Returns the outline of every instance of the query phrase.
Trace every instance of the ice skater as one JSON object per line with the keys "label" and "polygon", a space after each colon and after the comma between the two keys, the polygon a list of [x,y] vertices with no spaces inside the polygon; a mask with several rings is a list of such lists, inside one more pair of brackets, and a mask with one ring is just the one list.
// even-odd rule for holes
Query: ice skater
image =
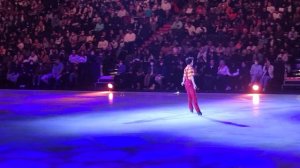
{"label": "ice skater", "polygon": [[195,74],[193,66],[193,58],[191,57],[189,57],[185,59],[187,65],[184,70],[183,77],[182,86],[186,86],[185,87],[188,97],[188,103],[190,111],[191,112],[193,113],[194,107],[198,115],[202,115],[202,113],[198,105],[198,102],[196,92],[197,87],[194,80],[194,76]]}

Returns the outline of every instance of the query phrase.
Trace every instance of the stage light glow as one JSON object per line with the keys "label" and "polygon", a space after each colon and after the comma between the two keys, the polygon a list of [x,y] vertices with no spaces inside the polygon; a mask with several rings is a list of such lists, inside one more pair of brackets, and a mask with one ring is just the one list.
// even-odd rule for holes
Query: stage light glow
{"label": "stage light glow", "polygon": [[108,96],[109,104],[113,104],[113,101],[114,97],[113,93],[109,93]]}
{"label": "stage light glow", "polygon": [[111,89],[109,90],[113,89],[113,84],[109,83],[107,85],[108,89]]}
{"label": "stage light glow", "polygon": [[255,91],[259,91],[260,88],[259,85],[255,84],[252,86],[252,90]]}

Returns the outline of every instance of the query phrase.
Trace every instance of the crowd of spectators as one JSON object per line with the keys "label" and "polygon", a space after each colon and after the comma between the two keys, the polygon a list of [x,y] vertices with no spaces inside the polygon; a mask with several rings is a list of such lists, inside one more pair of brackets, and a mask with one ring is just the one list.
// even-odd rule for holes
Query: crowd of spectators
{"label": "crowd of spectators", "polygon": [[171,2],[165,1],[119,0],[19,0],[10,1],[4,0],[0,0],[0,83],[1,87],[52,88],[70,89],[74,88],[91,86],[97,80],[100,75],[108,75],[115,67],[116,61],[124,59],[140,45],[160,26],[170,17]]}
{"label": "crowd of spectators", "polygon": [[148,48],[138,51],[132,55],[132,61],[121,61],[119,65],[120,69],[117,79],[118,86],[133,89],[148,89],[179,90],[184,88],[180,86],[183,70],[185,66],[184,59],[187,57],[194,57],[195,62],[196,74],[195,80],[200,90],[225,91],[244,91],[254,84],[260,84],[264,91],[273,89],[277,90],[281,89],[285,76],[287,76],[291,70],[291,65],[295,59],[300,58],[300,40],[299,36],[300,28],[300,2],[289,0],[197,0],[189,2],[181,12],[174,14],[171,23],[171,30],[166,34],[156,36]]}
{"label": "crowd of spectators", "polygon": [[[290,71],[290,65],[293,60],[300,56],[299,40],[300,24],[300,2],[291,0],[83,0],[18,0],[12,1],[0,0],[0,87],[55,88],[67,89],[84,88],[92,86],[100,76],[109,74],[116,68],[115,84],[117,89],[150,90],[180,90],[185,57],[194,57],[196,72],[195,80],[200,89],[207,90],[244,90],[252,84],[259,83],[266,89],[270,88],[270,83],[273,88],[279,89],[286,74]],[[172,24],[169,33],[156,35],[146,48],[140,47],[157,29],[167,23]]]}

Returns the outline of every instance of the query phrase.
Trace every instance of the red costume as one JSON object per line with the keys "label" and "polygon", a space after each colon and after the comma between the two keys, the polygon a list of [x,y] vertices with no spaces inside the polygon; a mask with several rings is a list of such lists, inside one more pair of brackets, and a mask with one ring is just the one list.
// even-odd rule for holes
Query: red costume
{"label": "red costume", "polygon": [[196,93],[196,91],[194,87],[192,79],[194,76],[194,70],[192,66],[188,64],[184,70],[184,75],[183,73],[184,80],[184,84],[188,97],[188,103],[190,111],[193,112],[194,107],[195,109],[198,114],[201,113],[200,109],[198,105]]}

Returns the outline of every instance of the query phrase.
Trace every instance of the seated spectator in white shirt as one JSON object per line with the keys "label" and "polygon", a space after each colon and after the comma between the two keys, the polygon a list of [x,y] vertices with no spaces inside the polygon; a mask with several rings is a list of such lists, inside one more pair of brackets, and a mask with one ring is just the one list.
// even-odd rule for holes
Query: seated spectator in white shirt
{"label": "seated spectator in white shirt", "polygon": [[52,67],[52,71],[49,73],[42,76],[41,79],[44,83],[48,84],[50,79],[55,79],[55,85],[59,84],[59,80],[60,80],[63,74],[64,66],[65,65],[61,62],[62,61],[58,59],[57,61],[56,59]]}
{"label": "seated spectator in white shirt", "polygon": [[95,37],[92,33],[91,31],[88,36],[86,38],[86,42],[88,43],[92,43],[93,42]]}
{"label": "seated spectator in white shirt", "polygon": [[24,63],[29,63],[30,62],[37,63],[38,59],[38,56],[34,53],[36,52],[31,52],[31,54],[28,58],[24,60]]}
{"label": "seated spectator in white shirt", "polygon": [[106,50],[107,49],[109,44],[107,40],[104,39],[104,37],[101,37],[100,41],[98,43],[98,48],[104,50]]}
{"label": "seated spectator in white shirt", "polygon": [[162,10],[163,10],[168,13],[171,9],[171,3],[166,0],[163,0],[161,4],[161,6]]}
{"label": "seated spectator in white shirt", "polygon": [[183,25],[182,21],[180,21],[180,20],[177,16],[171,27],[171,29],[179,30],[180,29],[184,26]]}
{"label": "seated spectator in white shirt", "polygon": [[78,41],[78,37],[76,33],[72,32],[70,38],[69,36],[69,41],[72,47],[75,47],[76,46]]}
{"label": "seated spectator in white shirt", "polygon": [[203,60],[205,62],[209,61],[207,59],[207,49],[205,47],[201,47],[201,49],[200,47],[197,55],[197,59],[199,60]]}
{"label": "seated spectator in white shirt", "polygon": [[221,60],[219,64],[218,70],[217,74],[221,76],[230,76],[231,75],[228,67],[225,63],[225,61]]}
{"label": "seated spectator in white shirt", "polygon": [[265,64],[263,68],[263,74],[261,78],[260,83],[263,89],[263,92],[265,92],[267,87],[268,87],[270,80],[272,80],[274,77],[274,66],[272,65],[271,64],[269,60],[266,60]]}
{"label": "seated spectator in white shirt", "polygon": [[276,59],[279,60],[281,59],[282,61],[287,62],[288,62],[289,58],[289,55],[287,51],[284,51],[284,49],[281,49],[279,54],[278,55]]}
{"label": "seated spectator in white shirt", "polygon": [[253,65],[251,66],[250,73],[251,77],[251,81],[249,85],[250,86],[259,81],[261,77],[263,72],[262,67],[258,62],[258,60],[255,60]]}
{"label": "seated spectator in white shirt", "polygon": [[136,40],[136,34],[130,30],[125,34],[124,38],[124,42],[128,43],[133,42]]}
{"label": "seated spectator in white shirt", "polygon": [[6,54],[6,50],[3,45],[0,45],[0,57],[4,57]]}
{"label": "seated spectator in white shirt", "polygon": [[74,64],[85,63],[87,61],[87,57],[83,55],[83,51],[81,54],[81,55],[76,54],[76,52],[77,51],[73,50],[71,55],[69,57],[69,62]]}
{"label": "seated spectator in white shirt", "polygon": [[193,36],[194,35],[196,31],[195,26],[193,26],[189,21],[185,26],[185,28],[190,36]]}
{"label": "seated spectator in white shirt", "polygon": [[224,60],[221,60],[219,64],[218,71],[217,70],[218,79],[217,77],[218,82],[217,87],[219,90],[230,90],[229,85],[228,87],[229,78],[227,77],[231,76],[231,74],[227,65],[226,65]]}
{"label": "seated spectator in white shirt", "polygon": [[61,45],[62,43],[62,41],[64,37],[59,34],[56,38],[55,41],[56,46],[57,45]]}
{"label": "seated spectator in white shirt", "polygon": [[118,42],[116,40],[112,40],[110,43],[110,44],[112,48],[113,49],[117,49],[119,46]]}
{"label": "seated spectator in white shirt", "polygon": [[281,12],[280,14],[279,11],[276,11],[274,12],[273,12],[272,16],[273,14],[273,19],[276,20],[280,20],[282,16]]}
{"label": "seated spectator in white shirt", "polygon": [[193,13],[194,10],[192,5],[191,4],[186,8],[185,13],[188,15],[194,14]]}
{"label": "seated spectator in white shirt", "polygon": [[195,31],[196,34],[200,34],[205,33],[207,32],[207,28],[203,26],[202,27],[201,25],[197,27]]}
{"label": "seated spectator in white shirt", "polygon": [[98,21],[95,26],[94,31],[99,32],[103,30],[105,29],[103,28],[105,28],[103,23],[100,21]]}
{"label": "seated spectator in white shirt", "polygon": [[275,12],[275,7],[270,3],[272,2],[269,2],[267,7],[267,11],[272,14]]}
{"label": "seated spectator in white shirt", "polygon": [[81,43],[86,42],[86,38],[87,38],[84,31],[81,31],[81,32],[78,38],[78,42]]}
{"label": "seated spectator in white shirt", "polygon": [[83,51],[81,51],[79,55],[80,58],[79,58],[78,62],[81,63],[86,63],[87,61],[87,57],[85,52]]}
{"label": "seated spectator in white shirt", "polygon": [[284,13],[285,12],[285,8],[283,7],[279,7],[278,10],[279,12]]}
{"label": "seated spectator in white shirt", "polygon": [[23,50],[25,46],[23,42],[21,42],[23,41],[19,39],[18,42],[17,46],[19,50]]}
{"label": "seated spectator in white shirt", "polygon": [[225,50],[225,49],[222,44],[223,43],[219,43],[219,45],[216,49],[216,53],[220,54],[224,54]]}
{"label": "seated spectator in white shirt", "polygon": [[125,17],[127,14],[127,12],[123,6],[121,6],[121,9],[117,12],[117,16],[121,18]]}
{"label": "seated spectator in white shirt", "polygon": [[249,44],[246,49],[251,51],[254,52],[257,48],[257,47],[253,42],[249,42]]}
{"label": "seated spectator in white shirt", "polygon": [[96,13],[93,19],[93,23],[97,23],[101,22],[101,17],[97,14]]}
{"label": "seated spectator in white shirt", "polygon": [[298,33],[299,32],[295,31],[295,27],[292,27],[290,32],[288,34],[288,38],[293,41],[297,39],[298,37]]}

